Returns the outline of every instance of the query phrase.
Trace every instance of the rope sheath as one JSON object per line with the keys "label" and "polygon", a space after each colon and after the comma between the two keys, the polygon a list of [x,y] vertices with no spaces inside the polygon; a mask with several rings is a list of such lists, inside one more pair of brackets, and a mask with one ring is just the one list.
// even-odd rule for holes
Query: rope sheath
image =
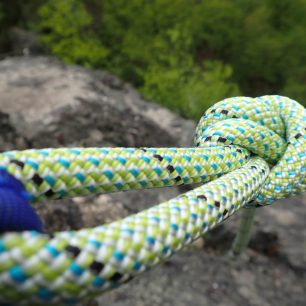
{"label": "rope sheath", "polygon": [[22,305],[59,304],[73,305],[82,298],[96,295],[115,287],[157,264],[227,218],[243,206],[270,204],[277,199],[305,191],[306,153],[305,124],[306,118],[305,109],[296,102],[284,97],[266,96],[254,99],[242,97],[229,99],[219,102],[206,112],[198,125],[195,141],[197,148],[167,149],[145,149],[109,148],[28,150],[23,152],[8,152],[0,155],[0,167],[22,181],[32,201],[50,198],[70,197],[92,193],[187,184],[198,182],[208,182],[202,186],[152,208],[113,223],[79,231],[57,232],[52,237],[32,231],[17,233],[5,233],[0,236],[0,302]]}
{"label": "rope sheath", "polygon": [[0,155],[0,168],[4,169],[17,178],[23,183],[30,196],[32,202],[42,200],[85,195],[96,193],[121,191],[131,189],[137,189],[197,183],[204,183],[240,167],[249,159],[250,155],[246,149],[238,149],[233,146],[227,147],[205,148],[144,148],[140,149],[130,148],[72,148],[32,150],[7,152]]}
{"label": "rope sheath", "polygon": [[272,204],[275,200],[301,193],[306,190],[305,182],[306,164],[306,155],[305,151],[306,145],[305,133],[306,125],[306,115],[305,108],[297,102],[286,97],[278,96],[263,96],[257,98],[239,97],[226,99],[216,104],[212,108],[208,109],[198,124],[195,139],[195,144],[202,147],[224,144],[235,144],[248,149],[251,152],[263,158],[274,165],[269,176],[261,192],[255,200],[258,205]]}

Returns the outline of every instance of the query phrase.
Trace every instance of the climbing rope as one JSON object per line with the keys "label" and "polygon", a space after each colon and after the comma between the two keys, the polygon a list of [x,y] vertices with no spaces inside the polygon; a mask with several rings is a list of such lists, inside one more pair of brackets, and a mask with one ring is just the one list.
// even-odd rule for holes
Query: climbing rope
{"label": "climbing rope", "polygon": [[[25,190],[30,203],[35,201],[126,190],[197,183],[206,183],[173,199],[119,221],[97,227],[75,231],[56,232],[52,235],[44,234],[34,214],[30,214],[27,207],[20,211],[20,224],[25,219],[29,221],[25,232],[23,226],[16,226],[16,216],[0,228],[3,232],[0,236],[0,301],[7,305],[76,304],[80,299],[91,297],[118,286],[153,266],[193,241],[241,208],[267,205],[278,199],[305,192],[306,148],[306,113],[304,107],[292,100],[279,96],[263,96],[256,99],[240,97],[223,100],[205,112],[197,128],[194,148],[77,148],[33,150],[6,152],[0,155],[0,166],[3,185],[0,179],[0,212],[5,211],[10,201],[4,200],[7,190],[14,192],[24,200]],[[4,215],[0,215],[0,222],[4,224]],[[15,213],[19,206],[13,206]],[[14,180],[21,182],[20,186]]]}

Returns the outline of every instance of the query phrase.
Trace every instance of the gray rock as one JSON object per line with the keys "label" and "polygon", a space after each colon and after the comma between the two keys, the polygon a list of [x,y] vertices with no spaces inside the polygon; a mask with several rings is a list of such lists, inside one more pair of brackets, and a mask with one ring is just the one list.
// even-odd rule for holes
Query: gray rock
{"label": "gray rock", "polygon": [[43,46],[38,37],[35,33],[26,30],[18,27],[14,27],[9,30],[9,36],[11,51],[14,55],[35,55],[47,53]]}
{"label": "gray rock", "polygon": [[189,120],[184,120],[166,109],[151,103],[145,102],[137,92],[129,85],[121,81],[117,78],[105,72],[89,70],[84,68],[67,66],[56,60],[44,57],[24,57],[20,58],[11,58],[0,62],[0,105],[2,111],[8,113],[11,117],[17,130],[31,140],[35,147],[74,145],[94,146],[98,145],[127,146],[182,146],[191,145],[195,124]]}
{"label": "gray rock", "polygon": [[[30,147],[38,148],[45,147],[76,146],[116,146],[135,147],[182,146],[191,146],[195,123],[189,120],[185,120],[170,111],[155,104],[144,101],[138,93],[130,85],[123,82],[114,76],[105,72],[91,70],[79,67],[67,66],[53,58],[43,57],[17,57],[0,61],[0,109],[3,113],[3,124],[8,126],[15,133],[15,137],[9,137],[6,149]],[[179,188],[156,190],[145,190],[140,193],[131,192],[119,193],[111,197],[105,195],[101,196],[110,208],[115,211],[105,215],[105,205],[97,205],[96,200],[90,198],[86,204],[73,200],[66,200],[61,204],[46,205],[42,204],[37,205],[38,212],[47,220],[46,227],[48,231],[72,228],[80,228],[84,226],[92,226],[106,222],[125,216],[124,210],[118,209],[118,202],[124,203],[126,210],[130,213],[160,202],[161,198],[166,199],[179,194]],[[24,147],[18,146],[11,139],[23,139]],[[135,201],[139,193],[141,200]],[[11,123],[4,123],[5,119]],[[75,218],[67,216],[79,216]]]}
{"label": "gray rock", "polygon": [[7,113],[3,113],[0,109],[0,127],[1,131],[0,140],[0,147],[1,152],[8,150],[17,149],[23,149],[27,147],[27,144],[25,139],[16,132],[16,130],[12,124],[9,116]]}

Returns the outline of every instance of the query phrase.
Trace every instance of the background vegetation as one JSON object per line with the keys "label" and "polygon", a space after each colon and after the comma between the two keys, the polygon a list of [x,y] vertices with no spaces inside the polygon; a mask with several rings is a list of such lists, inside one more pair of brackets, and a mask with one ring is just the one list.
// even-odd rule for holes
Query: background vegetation
{"label": "background vegetation", "polygon": [[240,94],[254,96],[266,94],[280,94],[287,95],[303,103],[306,99],[306,0],[187,0],[59,0],[41,1],[2,0],[0,8],[0,53],[9,53],[11,46],[9,31],[12,27],[24,28],[38,35],[47,50],[66,62],[109,71],[134,84],[146,98],[160,103],[180,113],[186,117],[197,119],[209,105],[223,98]]}

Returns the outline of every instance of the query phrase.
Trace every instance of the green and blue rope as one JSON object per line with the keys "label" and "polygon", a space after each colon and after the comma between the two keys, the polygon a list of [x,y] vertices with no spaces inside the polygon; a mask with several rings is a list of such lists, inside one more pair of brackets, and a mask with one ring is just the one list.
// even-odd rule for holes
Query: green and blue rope
{"label": "green and blue rope", "polygon": [[206,112],[198,125],[195,140],[196,148],[169,148],[165,149],[141,148],[87,148],[34,150],[7,152],[0,155],[0,169],[4,170],[22,182],[32,201],[96,193],[196,183],[207,183],[202,186],[152,208],[110,224],[77,231],[58,232],[51,236],[33,231],[15,232],[6,232],[0,235],[0,302],[10,305],[39,305],[47,303],[51,305],[73,305],[81,299],[91,297],[118,286],[153,266],[196,239],[242,207],[267,205],[278,199],[305,191],[306,150],[306,113],[303,106],[285,97],[275,96],[266,96],[254,99],[243,97],[227,99],[216,104]]}
{"label": "green and blue rope", "polygon": [[204,148],[74,148],[17,151],[0,154],[0,168],[4,169],[23,183],[30,196],[32,203],[39,200],[54,199],[86,195],[96,193],[121,191],[125,190],[168,186],[206,182],[240,167],[248,160],[250,155],[246,149],[238,149],[233,146],[226,147]]}

